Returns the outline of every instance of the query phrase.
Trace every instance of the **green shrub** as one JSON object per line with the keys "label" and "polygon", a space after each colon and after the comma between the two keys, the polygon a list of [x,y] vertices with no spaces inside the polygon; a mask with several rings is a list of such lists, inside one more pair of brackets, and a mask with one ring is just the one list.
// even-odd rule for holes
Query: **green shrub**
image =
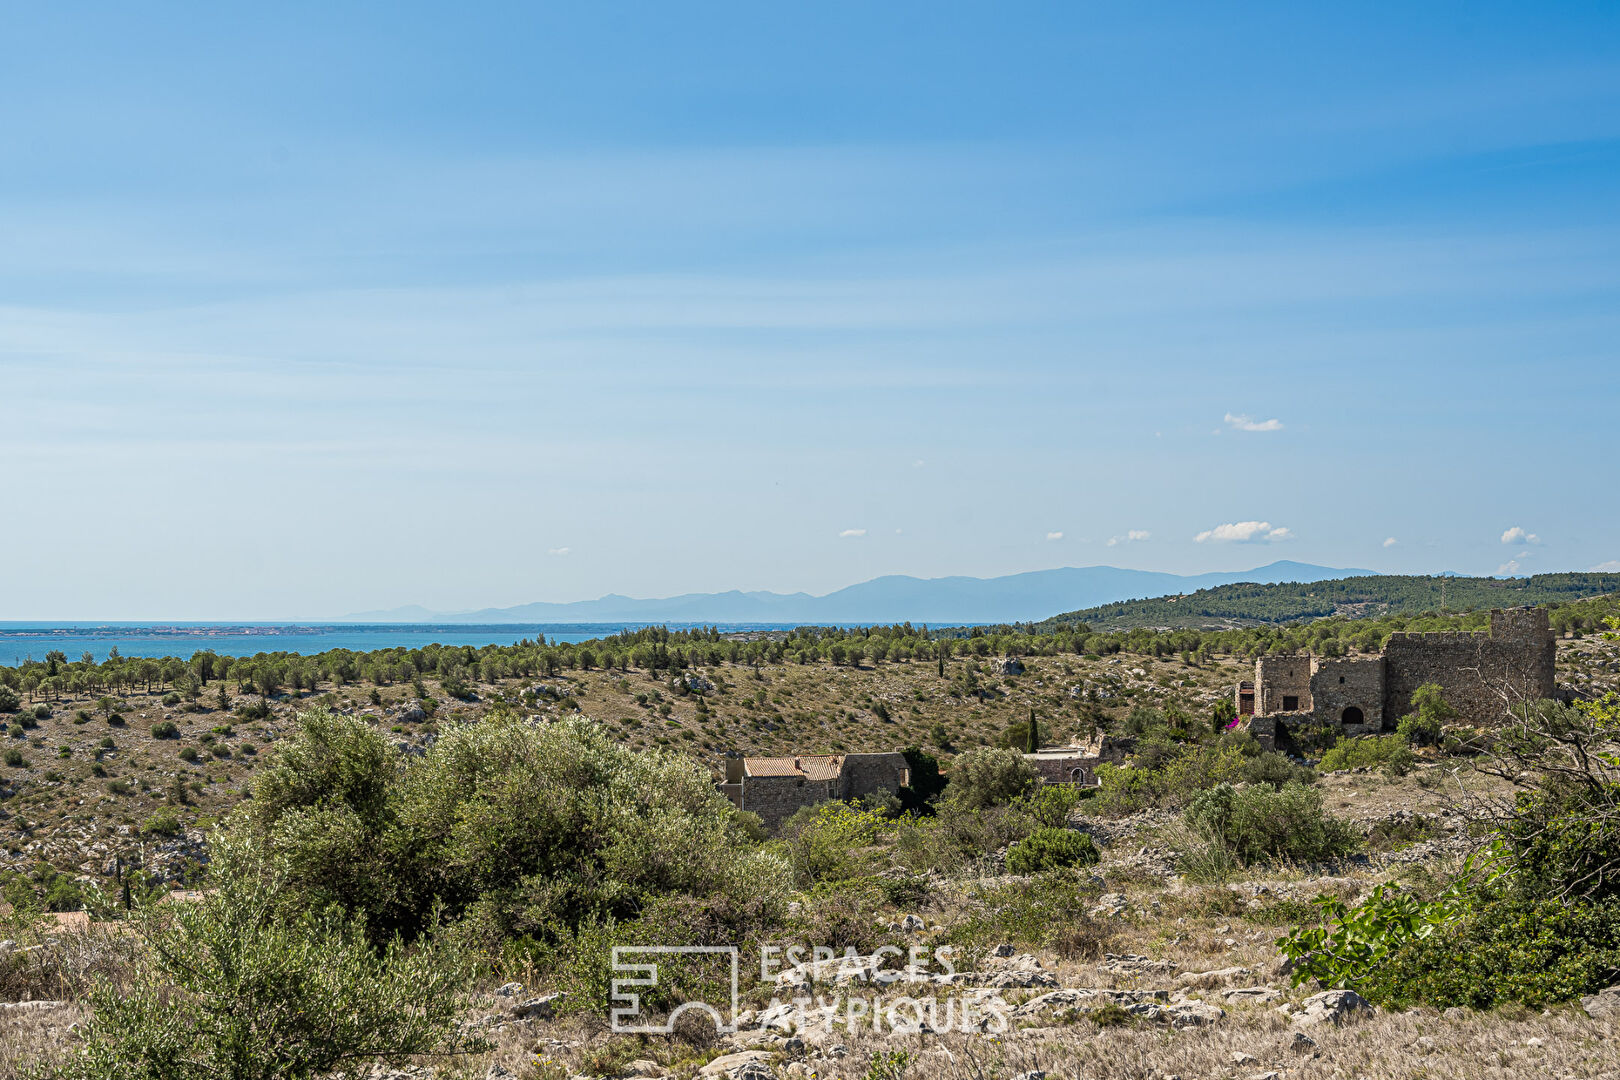
{"label": "green shrub", "polygon": [[1437,900],[1427,902],[1394,884],[1377,886],[1365,900],[1352,907],[1340,898],[1320,897],[1314,903],[1321,915],[1317,926],[1302,926],[1278,942],[1280,950],[1295,963],[1291,978],[1295,987],[1313,979],[1325,987],[1368,989],[1386,958],[1412,941],[1427,938],[1456,921],[1467,905],[1466,892],[1455,887]]}
{"label": "green shrub", "polygon": [[1534,1006],[1568,999],[1612,985],[1620,976],[1620,750],[1620,696],[1611,694],[1599,701],[1568,706],[1547,702],[1522,709],[1498,738],[1491,767],[1497,774],[1539,777],[1539,786],[1521,793],[1488,850],[1470,859],[1453,883],[1436,900],[1424,901],[1395,887],[1381,887],[1354,909],[1338,901],[1319,901],[1325,918],[1319,926],[1302,928],[1278,944],[1296,961],[1295,983],[1314,978],[1326,985],[1352,987],[1374,1001],[1399,1007],[1415,1002],[1483,1007],[1511,1001]]}
{"label": "green shrub", "polygon": [[180,733],[177,725],[171,721],[161,721],[152,725],[151,732],[152,737],[156,739],[173,739],[178,738]]}
{"label": "green shrub", "polygon": [[1039,782],[1032,768],[1019,751],[1001,747],[977,747],[962,754],[952,763],[944,798],[958,806],[978,809],[1005,804],[1036,786]]}
{"label": "green shrub", "polygon": [[1318,767],[1323,773],[1355,768],[1381,767],[1391,775],[1405,775],[1416,761],[1404,736],[1397,733],[1384,736],[1341,737],[1333,748],[1324,755]]}
{"label": "green shrub", "polygon": [[178,814],[174,809],[164,808],[153,813],[142,826],[142,832],[149,835],[172,837],[178,835],[182,832],[182,825]]}
{"label": "green shrub", "polygon": [[1180,746],[1161,758],[1159,768],[1119,767],[1104,762],[1097,767],[1099,787],[1094,804],[1096,813],[1106,816],[1122,816],[1157,807],[1173,808],[1182,806],[1199,791],[1240,780],[1247,762],[1238,746]]}
{"label": "green shrub", "polygon": [[1463,916],[1446,926],[1443,933],[1410,940],[1397,949],[1365,982],[1365,995],[1376,1003],[1401,1007],[1420,1002],[1439,1008],[1459,1005],[1485,1009],[1506,1001],[1537,1007],[1597,992],[1620,979],[1620,905],[1609,903],[1567,903],[1562,900],[1501,896],[1476,902]]}
{"label": "green shrub", "polygon": [[1601,990],[1620,978],[1620,905],[1537,898],[1499,891],[1494,884],[1476,887],[1457,886],[1437,900],[1425,902],[1394,886],[1380,886],[1366,901],[1352,908],[1339,901],[1317,901],[1326,920],[1323,925],[1300,929],[1280,943],[1284,953],[1296,959],[1295,985],[1312,978],[1323,986],[1353,988],[1376,1004],[1402,1008],[1419,1003],[1438,1008],[1457,1006],[1487,1008],[1509,1001],[1537,1007]]}
{"label": "green shrub", "polygon": [[[407,1056],[475,1051],[486,1047],[456,1025],[469,1000],[464,990],[472,968],[465,955],[430,934],[407,951],[397,940],[378,948],[368,942],[363,921],[336,911],[287,913],[270,881],[216,877],[219,888],[196,903],[169,906],[140,918],[142,933],[153,944],[120,980],[98,979],[90,998],[93,1012],[79,1046],[60,1068],[62,1080],[214,1080],[312,1080],[340,1070],[355,1076],[370,1061],[402,1062]],[[232,865],[252,863],[238,854]]]}
{"label": "green shrub", "polygon": [[161,702],[165,707],[172,708],[178,706],[181,702],[181,696],[175,692],[171,691],[163,695]]}
{"label": "green shrub", "polygon": [[236,715],[248,721],[267,719],[271,712],[269,702],[263,698],[246,700],[239,703],[235,710]]}
{"label": "green shrub", "polygon": [[24,767],[28,764],[22,752],[14,747],[4,752],[4,761],[7,766],[17,768]]}
{"label": "green shrub", "polygon": [[231,827],[259,838],[258,849],[288,874],[288,895],[317,910],[332,903],[365,911],[375,934],[420,932],[439,902],[451,918],[467,914],[481,933],[557,939],[563,927],[632,916],[651,897],[671,892],[698,895],[786,888],[789,870],[782,857],[735,843],[732,804],[715,790],[704,768],[688,757],[657,751],[639,753],[614,742],[600,726],[578,717],[533,727],[501,709],[447,731],[422,758],[404,758],[367,722],[317,709],[300,715],[300,731],[282,739]]}
{"label": "green shrub", "polygon": [[43,703],[35,705],[32,710],[32,717],[36,722],[48,719],[52,716],[52,710],[50,706]]}
{"label": "green shrub", "polygon": [[1006,863],[1008,871],[1015,874],[1029,874],[1081,865],[1092,865],[1100,860],[1100,856],[1090,836],[1067,828],[1043,826],[1008,849]]}
{"label": "green shrub", "polygon": [[933,816],[903,818],[894,825],[891,857],[896,864],[914,873],[933,871],[945,874],[961,873],[986,856],[1021,839],[1030,832],[1032,821],[1027,815],[1010,807],[993,807],[983,810],[970,809],[945,801]]}
{"label": "green shrub", "polygon": [[1095,901],[1102,889],[1070,871],[1035,875],[1027,878],[974,886],[967,892],[966,917],[951,926],[944,939],[949,943],[971,949],[1007,942],[1030,948],[1042,948],[1059,939],[1063,928],[1077,921],[1077,913],[1086,911]]}
{"label": "green shrub", "polygon": [[1418,747],[1439,745],[1442,739],[1444,724],[1456,720],[1458,713],[1443,699],[1441,685],[1432,682],[1423,684],[1412,693],[1411,701],[1414,711],[1401,719],[1397,726],[1398,733],[1406,739],[1409,745]]}
{"label": "green shrub", "polygon": [[1318,778],[1316,771],[1307,766],[1297,765],[1285,755],[1274,751],[1269,751],[1247,759],[1241,767],[1240,776],[1244,783],[1253,784],[1265,783],[1279,789],[1290,782],[1302,784],[1314,784]]}
{"label": "green shrub", "polygon": [[1071,784],[1042,784],[1026,794],[1015,799],[1012,804],[1015,809],[1028,815],[1037,826],[1059,827],[1065,824],[1070,814],[1083,798],[1081,789]]}
{"label": "green shrub", "polygon": [[199,751],[195,747],[189,746],[183,746],[177,753],[178,758],[189,763],[195,763],[200,757]]}
{"label": "green shrub", "polygon": [[1195,796],[1186,809],[1183,819],[1196,834],[1220,842],[1240,865],[1277,861],[1315,862],[1352,854],[1359,846],[1359,837],[1351,824],[1326,813],[1322,808],[1323,796],[1319,791],[1291,781],[1278,790],[1261,784],[1237,789],[1225,783]]}
{"label": "green shrub", "polygon": [[857,855],[858,850],[873,845],[888,828],[888,816],[880,810],[840,801],[830,801],[801,808],[784,821],[780,831],[782,843],[792,863],[794,882],[802,888],[822,880],[840,880],[861,875],[867,871],[866,860]]}
{"label": "green shrub", "polygon": [[0,682],[0,713],[7,713],[16,712],[21,706],[21,699],[16,690]]}
{"label": "green shrub", "polygon": [[121,779],[114,779],[108,781],[106,785],[107,790],[112,794],[116,796],[128,796],[134,793],[134,787],[129,781]]}

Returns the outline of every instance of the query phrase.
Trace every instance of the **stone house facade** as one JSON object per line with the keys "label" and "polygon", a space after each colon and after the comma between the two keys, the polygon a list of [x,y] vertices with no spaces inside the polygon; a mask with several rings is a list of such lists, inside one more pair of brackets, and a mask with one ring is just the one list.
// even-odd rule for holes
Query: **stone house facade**
{"label": "stone house facade", "polygon": [[799,808],[828,801],[854,799],[877,794],[895,794],[910,781],[909,766],[903,753],[882,753],[764,757],[728,756],[724,762],[725,776],[719,788],[737,808],[758,814],[768,829],[775,830]]}
{"label": "stone house facade", "polygon": [[1098,735],[1087,744],[1064,747],[1044,747],[1033,753],[1025,753],[1024,758],[1044,783],[1063,783],[1091,786],[1097,786],[1096,766],[1104,762],[1123,766],[1129,747],[1129,741],[1111,738],[1106,735]]}
{"label": "stone house facade", "polygon": [[1373,734],[1391,729],[1412,710],[1411,695],[1424,683],[1438,683],[1445,699],[1468,722],[1481,723],[1496,719],[1513,703],[1551,698],[1555,695],[1555,637],[1544,609],[1527,608],[1492,611],[1487,632],[1393,633],[1379,655],[1334,658],[1305,655],[1262,656],[1256,660],[1254,679],[1237,684],[1234,696],[1239,718],[1263,745],[1274,747],[1279,725],[1290,721],[1317,726],[1335,726],[1346,735]]}

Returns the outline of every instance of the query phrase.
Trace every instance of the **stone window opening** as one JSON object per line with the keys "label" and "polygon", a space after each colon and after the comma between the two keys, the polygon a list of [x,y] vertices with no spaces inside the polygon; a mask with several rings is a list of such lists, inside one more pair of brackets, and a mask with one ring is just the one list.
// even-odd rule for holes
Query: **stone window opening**
{"label": "stone window opening", "polygon": [[1282,711],[1297,711],[1299,707],[1299,697],[1291,695],[1283,696]]}
{"label": "stone window opening", "polygon": [[1359,725],[1365,723],[1364,712],[1357,706],[1352,705],[1344,709],[1341,715],[1341,722],[1346,725]]}
{"label": "stone window opening", "polygon": [[1339,682],[1341,685],[1345,683],[1346,679],[1342,674],[1339,678]]}

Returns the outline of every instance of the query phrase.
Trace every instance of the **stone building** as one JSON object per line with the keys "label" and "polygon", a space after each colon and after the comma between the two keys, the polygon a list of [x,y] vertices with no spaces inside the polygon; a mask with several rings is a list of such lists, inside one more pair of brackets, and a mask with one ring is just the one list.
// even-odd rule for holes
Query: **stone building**
{"label": "stone building", "polygon": [[1064,747],[1044,747],[1033,753],[1025,753],[1024,758],[1044,783],[1069,783],[1087,786],[1097,786],[1096,767],[1103,762],[1123,766],[1130,742],[1099,734],[1087,744]]}
{"label": "stone building", "polygon": [[1488,632],[1393,633],[1379,655],[1334,658],[1305,655],[1262,656],[1256,660],[1254,680],[1239,683],[1234,693],[1238,714],[1262,745],[1274,745],[1279,725],[1292,721],[1318,726],[1335,725],[1345,734],[1371,734],[1393,729],[1400,719],[1412,711],[1411,696],[1418,687],[1430,682],[1440,685],[1444,699],[1465,719],[1476,724],[1493,720],[1514,702],[1552,698],[1555,692],[1555,638],[1544,609],[1526,608],[1491,611]]}
{"label": "stone building", "polygon": [[837,799],[856,799],[875,794],[895,794],[910,782],[909,765],[901,752],[828,755],[801,755],[789,757],[726,757],[725,777],[720,789],[738,809],[757,813],[772,831],[801,807]]}

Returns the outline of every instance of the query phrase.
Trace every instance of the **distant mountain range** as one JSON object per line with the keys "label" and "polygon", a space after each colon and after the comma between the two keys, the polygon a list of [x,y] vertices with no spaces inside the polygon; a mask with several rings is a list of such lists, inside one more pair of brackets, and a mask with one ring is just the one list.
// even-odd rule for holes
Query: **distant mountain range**
{"label": "distant mountain range", "polygon": [[901,575],[883,576],[821,596],[737,591],[683,595],[659,599],[639,599],[610,594],[595,600],[566,603],[541,602],[464,612],[434,612],[417,605],[348,615],[337,621],[356,623],[743,623],[841,624],[909,621],[937,625],[1038,621],[1058,613],[1136,598],[1187,592],[1241,582],[1266,584],[1317,581],[1375,574],[1369,570],[1333,568],[1280,560],[1252,570],[1187,576],[1104,566],[1059,568],[991,578],[953,577],[925,579]]}

